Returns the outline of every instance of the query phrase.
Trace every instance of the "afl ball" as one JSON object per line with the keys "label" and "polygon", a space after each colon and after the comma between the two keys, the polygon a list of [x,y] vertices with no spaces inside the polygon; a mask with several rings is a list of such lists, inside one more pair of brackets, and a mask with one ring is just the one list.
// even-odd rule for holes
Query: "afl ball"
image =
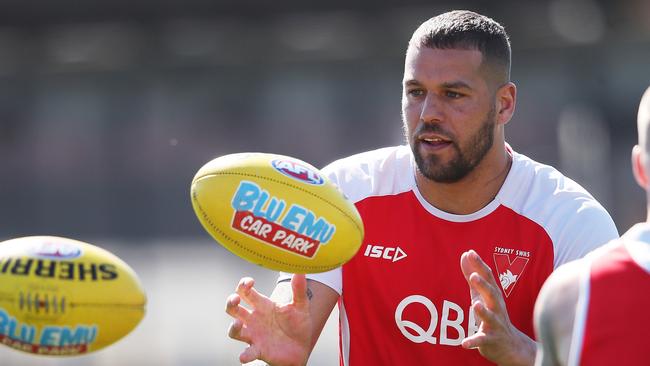
{"label": "afl ball", "polygon": [[191,185],[191,201],[197,217],[205,229],[218,243],[242,258],[269,269],[293,273],[314,273],[327,271],[340,266],[353,257],[360,247],[364,234],[362,220],[354,205],[317,169],[304,161],[286,156],[263,153],[240,153],[219,157],[205,164],[196,174]]}
{"label": "afl ball", "polygon": [[133,330],[144,316],[146,297],[137,275],[127,264],[111,253],[96,246],[67,238],[47,236],[34,236],[8,240],[0,243],[0,343],[18,350],[35,354],[57,356],[67,356],[84,354],[101,349],[115,342]]}

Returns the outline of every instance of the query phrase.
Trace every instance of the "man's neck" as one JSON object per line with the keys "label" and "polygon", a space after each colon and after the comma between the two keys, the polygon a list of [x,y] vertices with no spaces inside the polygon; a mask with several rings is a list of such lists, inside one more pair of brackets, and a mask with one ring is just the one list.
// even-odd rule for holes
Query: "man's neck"
{"label": "man's neck", "polygon": [[494,199],[504,183],[512,164],[512,158],[509,152],[504,149],[500,149],[491,156],[485,156],[484,160],[471,172],[458,182],[450,183],[439,183],[426,178],[417,170],[416,175],[416,182],[421,195],[432,205],[441,210],[452,214],[463,215],[470,214],[478,211],[487,205]]}

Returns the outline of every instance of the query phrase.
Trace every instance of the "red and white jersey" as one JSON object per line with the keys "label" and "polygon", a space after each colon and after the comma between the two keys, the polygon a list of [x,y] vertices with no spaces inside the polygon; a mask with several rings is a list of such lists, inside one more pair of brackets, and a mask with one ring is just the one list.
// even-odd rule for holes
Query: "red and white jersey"
{"label": "red and white jersey", "polygon": [[618,240],[599,249],[585,258],[585,270],[580,281],[580,291],[574,324],[569,365],[649,365],[650,361],[647,349],[649,345],[647,331],[650,327],[650,317],[647,312],[650,307],[650,226],[646,224],[637,224]]}
{"label": "red and white jersey", "polygon": [[476,332],[477,328],[470,307],[469,289],[460,268],[461,253],[473,248],[491,268],[502,288],[512,324],[533,338],[533,310],[536,297],[545,279],[558,265],[579,257],[618,236],[614,223],[603,207],[580,186],[551,167],[540,164],[512,151],[513,163],[505,182],[493,201],[477,212],[467,215],[456,215],[441,211],[427,202],[418,191],[415,180],[415,163],[408,145],[370,151],[334,162],[323,170],[356,205],[363,219],[365,230],[364,242],[355,257],[341,268],[307,277],[328,285],[340,294],[340,353],[342,366],[379,365],[490,365],[476,350],[466,350],[459,346],[463,338]]}

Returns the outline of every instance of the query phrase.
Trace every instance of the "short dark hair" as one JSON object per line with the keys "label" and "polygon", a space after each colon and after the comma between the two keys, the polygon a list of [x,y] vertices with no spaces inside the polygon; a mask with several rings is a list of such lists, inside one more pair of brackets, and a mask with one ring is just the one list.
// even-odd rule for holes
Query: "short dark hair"
{"label": "short dark hair", "polygon": [[499,66],[502,70],[505,81],[509,81],[510,77],[511,51],[509,37],[503,26],[489,17],[473,12],[465,10],[456,10],[441,14],[426,21],[415,31],[409,43],[409,47],[425,47],[437,49],[475,49],[482,53],[484,62]]}

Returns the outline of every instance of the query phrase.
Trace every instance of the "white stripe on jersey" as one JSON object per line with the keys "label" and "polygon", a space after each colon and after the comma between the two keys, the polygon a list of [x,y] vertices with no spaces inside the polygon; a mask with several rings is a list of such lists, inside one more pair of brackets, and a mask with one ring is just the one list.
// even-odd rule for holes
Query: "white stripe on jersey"
{"label": "white stripe on jersey", "polygon": [[568,360],[568,366],[579,366],[583,343],[589,302],[590,278],[591,278],[590,273],[591,262],[588,257],[581,260],[586,264],[580,269],[579,278],[579,291],[574,320]]}

